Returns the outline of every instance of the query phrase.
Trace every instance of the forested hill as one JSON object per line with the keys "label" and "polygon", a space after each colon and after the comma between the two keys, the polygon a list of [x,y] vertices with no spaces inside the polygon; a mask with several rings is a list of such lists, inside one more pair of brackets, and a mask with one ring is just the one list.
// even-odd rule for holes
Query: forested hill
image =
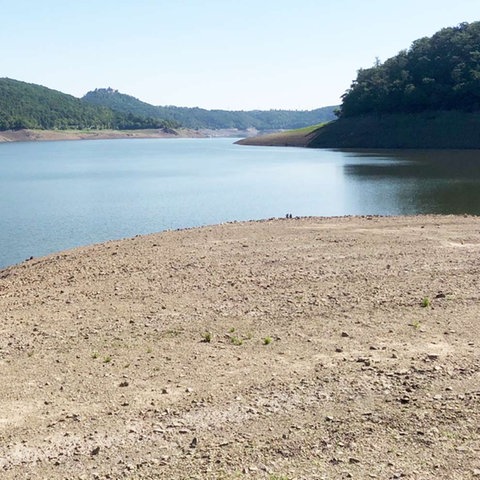
{"label": "forested hill", "polygon": [[308,146],[324,148],[461,148],[480,149],[480,21],[442,29],[432,36],[419,39],[413,42],[410,48],[387,60],[367,69],[360,69],[349,90],[343,95],[339,119],[324,126],[310,136]]}
{"label": "forested hill", "polygon": [[261,111],[242,111],[208,110],[200,108],[195,108],[168,106],[154,106],[110,88],[99,88],[86,94],[82,99],[92,104],[106,106],[114,110],[138,115],[175,121],[187,128],[199,129],[203,128],[218,129],[235,128],[241,130],[252,128],[260,130],[271,130],[299,128],[328,121],[335,118],[334,111],[338,106],[330,106],[308,111],[277,110]]}
{"label": "forested hill", "polygon": [[374,113],[412,113],[437,110],[458,110],[470,112],[480,110],[480,22],[461,24],[455,27],[442,29],[431,37],[426,37],[414,41],[410,48],[387,60],[383,63],[378,62],[374,67],[360,70],[350,89],[344,94],[341,109],[341,116],[346,117]]}
{"label": "forested hill", "polygon": [[172,123],[157,118],[153,119],[120,112],[116,112],[109,108],[90,104],[72,96],[39,85],[31,84],[7,78],[0,78],[0,130],[35,129],[129,129],[173,127]]}

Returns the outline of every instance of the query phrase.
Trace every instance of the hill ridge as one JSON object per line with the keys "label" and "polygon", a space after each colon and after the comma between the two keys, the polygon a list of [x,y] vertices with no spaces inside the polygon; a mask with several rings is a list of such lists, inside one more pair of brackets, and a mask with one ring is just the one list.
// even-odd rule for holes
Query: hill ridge
{"label": "hill ridge", "polygon": [[71,95],[40,85],[4,77],[0,79],[0,131],[27,129],[51,129],[55,130],[76,129],[126,129],[169,128],[173,123],[163,120],[136,116],[132,114],[115,111],[105,106],[92,105]]}
{"label": "hill ridge", "polygon": [[284,110],[280,109],[262,110],[230,110],[214,109],[210,110],[198,107],[156,106],[149,104],[130,95],[124,94],[108,86],[107,88],[97,88],[89,92],[82,98],[87,102],[97,105],[107,106],[118,111],[140,115],[147,115],[154,118],[162,118],[179,123],[186,128],[199,129],[221,129],[232,128],[243,130],[254,128],[261,131],[266,130],[275,130],[299,128],[332,120],[335,116],[334,112],[338,106],[327,106],[312,110]]}

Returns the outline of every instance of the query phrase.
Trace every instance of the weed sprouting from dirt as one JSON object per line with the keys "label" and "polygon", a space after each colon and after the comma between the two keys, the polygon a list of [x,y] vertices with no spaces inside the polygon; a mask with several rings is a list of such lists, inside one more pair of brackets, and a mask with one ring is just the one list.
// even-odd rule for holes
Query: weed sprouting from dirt
{"label": "weed sprouting from dirt", "polygon": [[213,336],[212,332],[207,331],[203,333],[202,337],[202,341],[206,343],[211,343]]}
{"label": "weed sprouting from dirt", "polygon": [[421,306],[424,308],[430,307],[431,305],[431,299],[430,301],[429,297],[424,297],[421,303]]}
{"label": "weed sprouting from dirt", "polygon": [[241,346],[243,344],[243,340],[240,338],[236,336],[232,336],[234,337],[231,337],[231,343],[236,346]]}
{"label": "weed sprouting from dirt", "polygon": [[416,320],[412,322],[411,326],[415,327],[414,328],[418,330],[419,329],[421,325],[420,321]]}

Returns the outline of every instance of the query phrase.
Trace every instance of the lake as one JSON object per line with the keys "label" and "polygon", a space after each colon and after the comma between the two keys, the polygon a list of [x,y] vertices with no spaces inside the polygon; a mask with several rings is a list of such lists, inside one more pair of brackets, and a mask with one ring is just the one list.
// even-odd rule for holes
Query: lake
{"label": "lake", "polygon": [[129,140],[11,143],[0,144],[0,268],[34,257],[77,246],[165,230],[238,220],[284,217],[286,213],[302,216],[327,216],[369,214],[463,213],[480,214],[480,151],[392,151],[360,152],[291,148],[236,146],[233,139],[161,139]]}

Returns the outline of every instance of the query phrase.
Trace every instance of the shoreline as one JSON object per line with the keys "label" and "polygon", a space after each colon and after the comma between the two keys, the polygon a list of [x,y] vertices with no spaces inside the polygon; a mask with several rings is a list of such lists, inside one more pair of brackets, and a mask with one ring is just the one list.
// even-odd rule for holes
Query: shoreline
{"label": "shoreline", "polygon": [[211,130],[205,129],[196,130],[188,129],[168,129],[165,131],[161,129],[129,130],[48,130],[23,129],[15,131],[0,131],[0,143],[15,142],[46,141],[92,140],[117,139],[148,139],[191,138],[213,138],[211,137],[235,138],[256,133],[252,131],[241,131],[234,129]]}
{"label": "shoreline", "polygon": [[421,215],[392,217],[306,217],[238,222],[158,233],[68,250],[0,270],[0,310],[3,324],[0,339],[0,423],[4,440],[0,445],[0,471],[6,480],[21,478],[184,478],[187,471],[194,478],[316,478],[320,474],[333,478],[466,478],[480,475],[480,404],[480,313],[478,268],[480,217],[466,216]]}
{"label": "shoreline", "polygon": [[261,135],[236,142],[241,145],[264,146],[291,146],[311,148],[342,149],[410,149],[479,150],[480,146],[480,139],[478,133],[480,129],[480,116],[479,112],[443,111],[430,111],[413,114],[406,114],[398,113],[361,115],[338,119],[325,124],[304,129],[281,132],[274,135]]}

